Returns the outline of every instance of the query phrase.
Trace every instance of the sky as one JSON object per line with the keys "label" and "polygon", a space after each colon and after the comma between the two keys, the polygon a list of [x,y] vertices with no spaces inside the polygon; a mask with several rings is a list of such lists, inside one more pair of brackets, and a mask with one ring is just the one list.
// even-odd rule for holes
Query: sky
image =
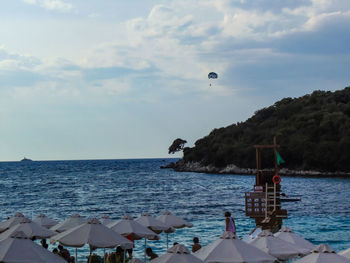
{"label": "sky", "polygon": [[[213,129],[244,121],[260,109],[271,105],[285,97],[298,97],[316,90],[338,90],[350,85],[350,0],[344,0],[127,0],[2,0],[0,11],[0,161],[15,161],[26,157],[35,160],[58,160],[178,157],[182,154],[168,155],[167,150],[175,138],[187,139],[187,146],[193,146],[195,141],[209,134]],[[216,72],[219,77],[215,80],[208,80],[208,72]]]}

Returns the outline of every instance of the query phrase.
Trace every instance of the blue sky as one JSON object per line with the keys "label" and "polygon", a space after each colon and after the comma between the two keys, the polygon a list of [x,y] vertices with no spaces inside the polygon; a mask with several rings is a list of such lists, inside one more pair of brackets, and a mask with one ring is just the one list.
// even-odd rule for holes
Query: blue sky
{"label": "blue sky", "polygon": [[[0,4],[0,161],[19,160],[24,156],[37,160],[167,157],[167,149],[174,139],[179,137],[188,140],[188,147],[215,128],[246,120],[257,110],[270,105],[284,97],[298,97],[318,89],[334,91],[349,86],[350,52],[350,0],[178,0],[174,1],[138,0],[5,0]],[[219,78],[210,84],[207,75],[211,71],[218,72]]]}

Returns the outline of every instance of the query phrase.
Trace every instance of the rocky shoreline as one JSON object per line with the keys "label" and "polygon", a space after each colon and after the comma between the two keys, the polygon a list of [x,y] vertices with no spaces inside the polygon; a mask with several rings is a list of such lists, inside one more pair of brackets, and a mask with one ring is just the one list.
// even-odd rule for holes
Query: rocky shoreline
{"label": "rocky shoreline", "polygon": [[[224,174],[231,174],[250,175],[254,175],[256,170],[251,168],[240,168],[233,164],[231,164],[223,168],[219,168],[212,165],[205,166],[198,162],[185,162],[182,160],[180,160],[176,163],[172,162],[165,166],[161,166],[160,168],[165,169],[173,169],[178,172],[192,172],[201,173]],[[285,168],[280,169],[280,175],[289,176],[302,176],[325,177],[350,177],[350,172],[327,172],[304,170],[293,170]]]}

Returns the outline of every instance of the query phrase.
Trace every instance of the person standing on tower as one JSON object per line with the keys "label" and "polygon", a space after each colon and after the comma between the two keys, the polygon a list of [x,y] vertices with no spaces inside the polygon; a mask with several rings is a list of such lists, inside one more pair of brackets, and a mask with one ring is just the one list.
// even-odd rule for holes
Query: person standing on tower
{"label": "person standing on tower", "polygon": [[231,217],[231,213],[227,211],[226,213],[225,211],[225,220],[226,226],[225,230],[233,233],[236,235],[236,228],[234,219]]}

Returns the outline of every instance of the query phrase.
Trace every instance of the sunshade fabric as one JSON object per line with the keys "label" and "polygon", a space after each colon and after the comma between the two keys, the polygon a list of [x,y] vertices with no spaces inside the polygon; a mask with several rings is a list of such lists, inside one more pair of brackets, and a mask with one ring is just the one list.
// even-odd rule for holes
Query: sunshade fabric
{"label": "sunshade fabric", "polygon": [[133,218],[128,215],[127,215],[122,218],[122,219],[115,222],[113,222],[107,225],[107,227],[108,227],[120,234],[124,236],[131,236],[133,240],[138,240],[144,238],[152,240],[158,240],[159,236],[155,233],[146,227],[133,220]]}
{"label": "sunshade fabric", "polygon": [[31,238],[35,237],[36,238],[48,238],[56,234],[55,233],[55,232],[41,226],[27,218],[22,218],[21,222],[19,224],[15,225],[9,229],[4,232],[0,234],[0,240],[2,240],[9,237],[15,232],[20,231],[24,232],[27,237]]}
{"label": "sunshade fabric", "polygon": [[50,218],[43,214],[40,214],[34,219],[32,221],[43,227],[48,228],[50,228],[58,224],[59,223],[55,220]]}
{"label": "sunshade fabric", "polygon": [[133,243],[127,239],[111,229],[100,223],[99,219],[92,219],[87,222],[66,231],[58,234],[51,238],[51,243],[59,242],[63,245],[67,246],[76,247],[81,247],[88,243],[91,247],[98,248],[111,248],[115,247],[119,245],[126,249],[132,249]]}
{"label": "sunshade fabric", "polygon": [[193,224],[175,215],[168,211],[164,211],[161,215],[156,218],[158,220],[169,226],[176,228],[192,227],[193,225]]}
{"label": "sunshade fabric", "polygon": [[156,258],[151,261],[153,263],[202,263],[204,262],[200,259],[191,254],[189,250],[183,245],[182,244],[178,244],[169,249],[167,253],[157,258]]}
{"label": "sunshade fabric", "polygon": [[219,239],[204,247],[197,251],[194,255],[202,260],[207,263],[215,262],[216,263],[267,263],[272,263],[276,261],[276,258],[245,242],[239,239],[231,232],[226,231],[222,234]]}
{"label": "sunshade fabric", "polygon": [[280,260],[287,260],[287,259],[296,257],[304,254],[305,252],[306,251],[302,250],[293,244],[276,237],[270,232],[266,230],[263,230],[256,238],[249,242],[249,244],[254,246],[259,249],[279,259]]}
{"label": "sunshade fabric", "polygon": [[67,230],[87,222],[87,220],[79,215],[80,214],[73,214],[72,216],[60,223],[50,228],[52,230],[58,232],[63,232]]}
{"label": "sunshade fabric", "polygon": [[0,242],[0,262],[13,263],[67,263],[64,259],[50,252],[46,249],[35,243],[27,238],[23,232],[19,231],[14,233],[9,237],[1,241]]}
{"label": "sunshade fabric", "polygon": [[295,261],[295,263],[350,263],[350,260],[346,258],[335,253],[335,251],[327,245],[323,244],[322,244],[315,247],[317,248],[312,251],[312,253],[304,257],[299,260]]}
{"label": "sunshade fabric", "polygon": [[137,218],[135,221],[148,228],[154,232],[158,234],[159,234],[163,231],[165,231],[168,233],[170,233],[175,231],[175,229],[154,218],[149,214],[147,213],[145,213],[140,216],[142,217]]}

